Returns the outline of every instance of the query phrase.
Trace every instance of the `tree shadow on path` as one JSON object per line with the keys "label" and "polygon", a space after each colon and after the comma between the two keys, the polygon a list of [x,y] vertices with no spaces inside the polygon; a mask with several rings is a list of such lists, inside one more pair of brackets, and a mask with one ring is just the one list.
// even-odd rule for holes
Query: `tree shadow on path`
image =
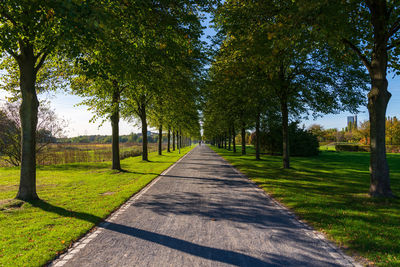
{"label": "tree shadow on path", "polygon": [[[134,237],[186,253],[192,255],[200,257],[205,259],[233,265],[236,266],[281,266],[285,263],[278,259],[271,259],[270,263],[261,260],[238,252],[200,245],[187,241],[169,236],[148,231],[125,225],[109,222],[105,223],[107,224],[100,224],[99,227],[116,232]],[[60,216],[67,217],[71,217],[97,224],[104,220],[103,218],[87,213],[68,210],[61,207],[55,206],[42,200],[36,200],[28,202],[33,206],[48,212],[54,213]]]}

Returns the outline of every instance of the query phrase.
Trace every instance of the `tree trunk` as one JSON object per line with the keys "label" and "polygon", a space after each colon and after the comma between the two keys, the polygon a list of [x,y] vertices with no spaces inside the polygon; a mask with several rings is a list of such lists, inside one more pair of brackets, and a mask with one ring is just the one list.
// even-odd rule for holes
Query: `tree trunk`
{"label": "tree trunk", "polygon": [[175,142],[176,144],[175,138],[176,140],[175,136],[175,132],[176,131],[172,130],[172,147],[174,152],[175,150]]}
{"label": "tree trunk", "polygon": [[179,131],[177,131],[176,135],[177,133],[177,142],[178,152],[180,155],[181,151],[181,137]]}
{"label": "tree trunk", "polygon": [[181,153],[182,143],[182,131],[183,130],[179,129],[179,155]]}
{"label": "tree trunk", "polygon": [[285,99],[281,100],[282,125],[282,138],[283,142],[282,144],[283,152],[282,156],[283,160],[283,168],[287,169],[290,168],[289,148],[289,142],[288,123],[288,108],[287,101],[288,100]]}
{"label": "tree trunk", "polygon": [[36,81],[35,60],[33,49],[31,46],[22,51],[19,62],[20,74],[20,88],[22,96],[22,100],[20,108],[21,132],[21,160],[20,179],[19,190],[16,197],[17,199],[26,200],[31,200],[38,199],[38,196],[36,192],[36,130],[38,119],[37,120],[39,102],[38,101],[35,86]]}
{"label": "tree trunk", "polygon": [[236,141],[235,137],[236,139],[236,134],[234,124],[232,127],[232,137],[233,141],[232,139],[233,148],[233,152],[236,153]]}
{"label": "tree trunk", "polygon": [[228,149],[230,152],[231,148],[231,139],[232,137],[231,130],[229,127],[228,136]]}
{"label": "tree trunk", "polygon": [[159,138],[158,142],[159,140],[158,145],[158,155],[162,155],[162,125],[160,125],[159,128],[159,135],[158,140]]}
{"label": "tree trunk", "polygon": [[224,138],[223,136],[224,140],[224,148],[227,149],[227,140],[226,131],[224,134]]}
{"label": "tree trunk", "polygon": [[113,112],[110,118],[111,119],[112,133],[112,169],[117,170],[121,170],[120,161],[119,139],[119,107],[120,95],[119,91],[118,84],[114,83],[114,89],[112,101],[113,108]]}
{"label": "tree trunk", "polygon": [[147,128],[147,121],[146,112],[146,108],[144,104],[142,104],[141,109],[141,113],[142,131],[142,160],[144,161],[148,161],[148,149]]}
{"label": "tree trunk", "polygon": [[171,134],[171,129],[172,128],[168,127],[167,140],[168,138],[167,145],[167,152],[171,152],[170,148]]}
{"label": "tree trunk", "polygon": [[388,83],[385,77],[381,79],[372,79],[372,88],[368,95],[368,106],[370,122],[370,146],[371,150],[370,157],[370,195],[376,197],[382,196],[385,197],[389,197],[393,196],[390,185],[389,169],[386,157],[385,134],[385,125],[386,109],[391,95],[387,90]]}
{"label": "tree trunk", "polygon": [[369,71],[371,79],[371,89],[368,95],[368,106],[370,122],[370,145],[371,149],[370,158],[370,195],[376,197],[393,197],[390,185],[389,169],[386,158],[385,133],[385,122],[387,105],[391,96],[390,92],[387,91],[388,83],[386,78],[388,61],[387,46],[388,39],[387,32],[387,1],[374,1],[371,5],[371,21],[374,33],[374,43]]}
{"label": "tree trunk", "polygon": [[258,113],[256,119],[256,145],[255,143],[256,149],[256,160],[260,160],[260,113]]}
{"label": "tree trunk", "polygon": [[243,123],[241,131],[242,146],[241,151],[242,151],[242,155],[246,155],[246,136],[245,127],[244,123]]}

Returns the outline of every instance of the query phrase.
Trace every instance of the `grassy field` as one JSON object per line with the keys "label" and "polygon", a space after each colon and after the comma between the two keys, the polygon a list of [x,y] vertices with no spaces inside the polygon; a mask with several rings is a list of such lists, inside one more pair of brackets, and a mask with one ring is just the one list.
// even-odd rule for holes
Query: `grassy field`
{"label": "grassy field", "polygon": [[13,200],[17,192],[19,180],[19,168],[0,168],[0,266],[41,266],[69,247],[72,242],[84,234],[152,180],[192,148],[183,148],[181,154],[174,152],[158,156],[155,152],[148,155],[151,162],[142,162],[140,157],[129,158],[120,162],[125,172],[118,172],[110,170],[110,162],[98,163],[78,163],[37,167],[37,187],[40,201],[34,201],[29,203]]}
{"label": "grassy field", "polygon": [[[261,161],[254,161],[254,150],[249,148],[249,155],[241,156],[239,152],[235,154],[226,150],[211,147],[253,180],[262,188],[295,212],[301,218],[317,229],[323,232],[340,246],[356,257],[361,256],[368,259],[371,265],[373,263],[379,266],[400,266],[400,199],[371,199],[367,194],[369,187],[369,154],[365,153],[321,151],[320,156],[305,158],[292,158],[292,168],[288,170],[281,169],[281,157],[275,156],[263,156]],[[391,172],[391,183],[393,192],[400,197],[400,154],[387,154]]]}
{"label": "grassy field", "polygon": [[[51,165],[73,163],[103,162],[112,160],[112,149],[111,144],[79,143],[75,144],[63,143],[57,144],[49,144],[37,154],[37,165]],[[120,155],[121,159],[134,156],[139,156],[142,152],[142,143],[120,143]],[[6,161],[7,157],[5,156],[0,156],[0,167],[10,167],[13,166]],[[150,152],[157,151],[158,147],[158,143],[148,143],[148,150]],[[166,144],[163,144],[163,149],[166,149]]]}

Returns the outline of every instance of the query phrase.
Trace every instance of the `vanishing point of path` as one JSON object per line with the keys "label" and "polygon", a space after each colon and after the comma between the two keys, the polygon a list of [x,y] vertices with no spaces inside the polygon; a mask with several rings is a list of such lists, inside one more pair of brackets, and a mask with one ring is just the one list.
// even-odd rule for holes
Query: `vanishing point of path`
{"label": "vanishing point of path", "polygon": [[248,180],[240,175],[234,168],[204,144],[195,148],[184,158],[160,177],[157,181],[129,201],[113,216],[103,223],[93,232],[79,242],[66,254],[51,265],[57,266],[222,266],[353,266],[355,262],[323,239],[324,238],[301,223]]}

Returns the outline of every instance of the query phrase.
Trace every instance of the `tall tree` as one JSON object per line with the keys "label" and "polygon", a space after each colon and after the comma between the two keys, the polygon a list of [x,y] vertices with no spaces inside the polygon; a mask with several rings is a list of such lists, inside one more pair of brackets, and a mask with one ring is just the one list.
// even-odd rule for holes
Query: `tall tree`
{"label": "tall tree", "polygon": [[19,72],[19,81],[21,100],[20,115],[21,119],[22,151],[20,181],[18,193],[16,197],[23,200],[30,200],[39,198],[36,192],[36,156],[35,152],[36,144],[36,132],[38,108],[39,105],[36,86],[37,76],[48,58],[58,52],[65,51],[69,53],[78,51],[77,45],[81,45],[95,36],[95,32],[99,32],[96,12],[101,11],[97,1],[84,1],[72,2],[59,0],[51,1],[41,1],[37,0],[27,1],[11,0],[0,2],[0,50],[2,54],[7,53],[13,57],[18,64]]}
{"label": "tall tree", "polygon": [[398,74],[400,67],[398,60],[400,53],[400,5],[399,1],[384,0],[325,1],[315,1],[305,0],[296,2],[303,16],[300,21],[308,21],[308,26],[319,36],[321,41],[329,43],[333,50],[332,57],[341,58],[341,60],[349,60],[349,58],[355,58],[364,65],[369,74],[371,86],[368,96],[368,107],[370,123],[371,152],[370,161],[370,196],[392,197],[392,193],[390,185],[389,169],[386,158],[385,137],[385,121],[387,105],[391,96],[388,87],[387,74],[389,68]]}

